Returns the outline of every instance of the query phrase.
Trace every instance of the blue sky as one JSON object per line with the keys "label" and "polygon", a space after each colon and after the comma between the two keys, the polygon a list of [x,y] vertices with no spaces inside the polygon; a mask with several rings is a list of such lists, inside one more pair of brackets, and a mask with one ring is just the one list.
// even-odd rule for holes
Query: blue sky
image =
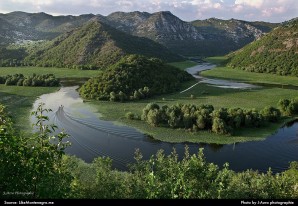
{"label": "blue sky", "polygon": [[159,11],[170,11],[183,20],[188,21],[200,19],[205,19],[213,17],[224,19],[229,19],[233,18],[251,21],[257,21],[280,22],[288,20],[298,16],[298,0],[0,0],[0,13],[6,13],[14,11],[37,12],[44,12],[55,15],[77,15],[90,13],[97,14],[107,15],[113,12],[118,11],[130,12],[131,11],[145,11],[151,13]]}

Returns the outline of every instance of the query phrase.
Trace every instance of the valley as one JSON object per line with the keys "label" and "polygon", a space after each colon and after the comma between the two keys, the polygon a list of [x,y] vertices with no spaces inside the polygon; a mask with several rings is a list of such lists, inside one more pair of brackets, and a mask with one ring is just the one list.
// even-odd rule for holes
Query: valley
{"label": "valley", "polygon": [[[225,20],[214,18],[185,22],[167,10],[152,13],[136,11],[132,12],[115,12],[105,16],[89,14],[77,16],[54,16],[44,13],[13,12],[0,15],[0,171],[1,191],[18,191],[22,189],[33,192],[27,198],[151,198],[294,198],[298,198],[298,152],[298,87],[297,66],[298,43],[297,18],[281,23],[255,22],[233,19]],[[9,198],[20,197],[12,194]]]}

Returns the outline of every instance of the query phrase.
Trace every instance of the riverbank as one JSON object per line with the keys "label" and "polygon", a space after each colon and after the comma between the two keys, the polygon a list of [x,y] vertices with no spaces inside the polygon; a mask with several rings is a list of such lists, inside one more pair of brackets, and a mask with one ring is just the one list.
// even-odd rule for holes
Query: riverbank
{"label": "riverbank", "polygon": [[30,119],[30,112],[33,104],[39,96],[57,91],[60,88],[56,87],[34,87],[12,86],[7,86],[0,84],[0,103],[6,106],[9,116],[11,116],[15,124],[14,124],[17,129],[24,131],[30,130],[31,126],[29,119]]}
{"label": "riverbank", "polygon": [[[200,105],[203,104],[212,104],[215,108],[226,107],[230,108],[237,107],[248,109],[254,108],[260,110],[267,106],[272,106],[276,107],[279,100],[285,98],[293,98],[297,96],[296,90],[287,89],[262,87],[252,88],[246,90],[230,88],[219,88],[203,83],[196,84],[198,83],[194,80],[191,84],[185,85],[181,90],[183,92],[155,97],[149,100],[145,100],[136,102],[124,103],[104,102],[94,101],[88,102],[102,114],[104,119],[119,122],[117,123],[128,125],[136,128],[142,132],[148,134],[157,140],[176,143],[179,142],[198,142],[224,144],[229,144],[239,142],[263,140],[272,134],[284,124],[290,120],[289,118],[285,118],[279,122],[274,124],[268,124],[267,127],[257,129],[253,128],[242,129],[235,132],[235,136],[231,136],[217,135],[206,131],[193,133],[186,131],[183,129],[177,129],[154,127],[149,126],[144,122],[137,120],[130,120],[125,118],[126,112],[131,112],[141,117],[142,110],[148,103],[153,102],[163,105],[168,105],[168,106],[179,103]],[[180,63],[180,69],[183,64]],[[184,64],[188,66],[189,62]]]}
{"label": "riverbank", "polygon": [[[0,103],[5,105],[10,115],[15,123],[16,128],[22,130],[27,131],[31,131],[30,116],[30,111],[34,102],[39,96],[57,91],[60,88],[56,87],[34,87],[12,86],[6,86],[0,83]],[[71,79],[75,79],[88,78],[97,75],[102,71],[94,70],[81,70],[62,68],[56,68],[34,67],[0,67],[0,76],[11,75],[20,73],[29,76],[35,74],[33,73],[40,75],[50,73],[54,74],[57,78],[64,79],[64,78]]]}
{"label": "riverbank", "polygon": [[[89,163],[99,156],[110,157],[113,161],[113,167],[122,170],[127,170],[126,165],[135,161],[133,157],[137,148],[142,152],[144,159],[148,159],[160,149],[164,151],[166,155],[170,154],[174,148],[179,156],[183,155],[185,146],[189,148],[190,155],[196,154],[199,148],[204,148],[204,152],[207,160],[216,164],[222,165],[226,162],[231,163],[231,168],[237,171],[245,170],[249,168],[261,171],[267,171],[268,167],[271,167],[273,172],[277,172],[285,170],[288,166],[288,162],[296,159],[298,150],[296,143],[298,139],[296,132],[298,128],[298,122],[286,125],[281,128],[276,128],[275,132],[263,141],[253,141],[238,143],[237,140],[232,144],[194,143],[189,142],[188,132],[183,129],[177,130],[166,128],[163,134],[161,128],[152,127],[139,120],[134,120],[130,122],[139,123],[140,128],[143,126],[147,126],[148,131],[163,135],[163,138],[169,135],[169,141],[157,141],[156,138],[149,137],[131,127],[113,124],[111,121],[105,121],[100,118],[93,105],[84,103],[76,91],[77,85],[70,87],[63,87],[59,91],[49,94],[42,95],[34,104],[35,110],[39,102],[45,102],[45,108],[50,108],[54,111],[48,115],[50,122],[67,132],[70,136],[71,147],[66,149],[66,153],[70,155],[75,155],[80,158]],[[182,135],[177,138],[185,137],[184,141],[171,143],[174,135],[179,135],[179,131]],[[116,122],[127,125],[129,120],[123,117]],[[221,141],[233,140],[234,137],[222,136]],[[251,133],[256,132],[260,135],[261,130],[255,128],[251,128]],[[283,121],[287,121],[289,118],[285,118],[275,125],[280,127]],[[198,134],[204,135],[205,141],[208,141],[208,132]],[[240,130],[237,132],[245,132],[245,136],[250,133],[245,130]],[[119,104],[114,102],[110,102],[116,108]],[[210,141],[214,141],[213,137]]]}
{"label": "riverbank", "polygon": [[298,79],[297,77],[289,76],[282,76],[274,74],[257,73],[244,71],[239,69],[234,69],[230,67],[224,66],[223,65],[226,60],[224,57],[212,57],[214,58],[210,58],[204,59],[208,62],[219,65],[217,67],[211,70],[206,70],[201,72],[200,75],[207,78],[213,78],[227,80],[233,80],[245,83],[248,83],[260,85],[266,85],[273,87],[278,87],[283,88],[282,86],[290,88],[291,88],[292,85],[294,89],[296,86],[298,90]]}
{"label": "riverbank", "polygon": [[[126,103],[98,101],[86,102],[91,106],[107,120],[114,121],[118,124],[124,124],[134,127],[140,131],[153,137],[157,140],[169,142],[198,142],[224,144],[229,144],[239,142],[262,140],[277,130],[287,119],[275,124],[268,125],[268,127],[260,129],[247,129],[236,132],[235,136],[228,136],[218,135],[207,132],[200,132],[194,133],[183,130],[166,128],[152,127],[141,121],[137,120],[130,120],[125,117],[126,113],[131,112],[141,117],[142,109],[150,102],[155,102],[161,105],[165,104],[169,106],[177,103],[201,105],[202,104],[211,104],[216,108],[225,107],[229,108],[238,107],[246,109],[254,108],[260,110],[267,106],[276,106],[279,99],[288,98],[293,98],[297,96],[297,91],[290,89],[275,88],[271,87],[253,88],[248,90],[224,88],[219,88],[203,83],[196,84],[198,80],[194,80],[183,84],[180,91],[172,94],[156,96],[152,99]],[[25,128],[30,124],[28,118],[30,110],[35,99],[42,94],[46,93],[50,93],[58,89],[56,88],[43,88],[9,87],[1,85],[1,97],[0,102],[5,104],[12,113],[15,120],[21,128]],[[95,71],[91,71],[83,76],[82,71],[74,70],[70,70],[69,76],[82,77],[97,73]],[[189,61],[184,63],[178,63],[181,69],[185,69],[195,64]],[[58,77],[63,73],[53,70]],[[179,93],[188,88],[187,92]],[[37,68],[31,68],[32,73]],[[16,68],[15,71],[21,71]]]}

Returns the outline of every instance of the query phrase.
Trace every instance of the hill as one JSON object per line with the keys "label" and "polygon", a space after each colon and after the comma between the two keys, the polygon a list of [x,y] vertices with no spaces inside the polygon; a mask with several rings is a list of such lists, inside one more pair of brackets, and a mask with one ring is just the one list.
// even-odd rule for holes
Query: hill
{"label": "hill", "polygon": [[41,66],[49,66],[68,67],[84,65],[88,65],[89,69],[98,68],[105,68],[115,63],[127,54],[139,54],[151,57],[158,57],[166,61],[180,61],[182,58],[174,54],[160,44],[148,39],[139,37],[135,37],[120,31],[104,23],[100,22],[97,18],[93,18],[81,27],[75,29],[60,36],[49,42],[43,43],[40,47],[33,50],[25,59],[26,63]]}
{"label": "hill", "polygon": [[150,97],[157,94],[173,92],[179,89],[180,83],[193,79],[191,75],[184,71],[182,71],[175,67],[169,65],[156,58],[149,58],[138,55],[129,55],[124,57],[118,62],[104,71],[97,77],[89,79],[80,89],[80,93],[84,98],[91,99],[104,100],[117,101],[136,100]]}
{"label": "hill", "polygon": [[232,67],[237,68],[248,71],[263,73],[272,73],[282,75],[287,75],[298,76],[298,20],[297,18],[290,21],[286,22],[281,26],[275,29],[271,32],[264,36],[258,40],[253,42],[241,49],[229,55],[230,59],[228,65]]}
{"label": "hill", "polygon": [[136,12],[115,12],[107,16],[88,14],[77,16],[54,16],[44,13],[36,13],[14,12],[6,14],[0,14],[0,38],[2,46],[6,46],[12,43],[19,44],[33,41],[46,40],[51,40],[64,33],[80,27],[89,21],[94,18],[103,23],[133,36],[144,37],[161,44],[176,53],[186,56],[210,56],[226,54],[231,51],[234,51],[251,42],[268,32],[278,25],[264,22],[247,22],[234,19],[228,20],[223,20],[214,18],[189,22],[183,21],[168,11],[163,11],[152,13],[134,11]]}

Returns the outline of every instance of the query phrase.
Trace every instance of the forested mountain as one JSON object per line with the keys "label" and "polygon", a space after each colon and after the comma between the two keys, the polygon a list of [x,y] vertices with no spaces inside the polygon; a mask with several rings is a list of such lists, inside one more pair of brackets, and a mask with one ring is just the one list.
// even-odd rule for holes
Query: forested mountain
{"label": "forested mountain", "polygon": [[275,73],[281,75],[287,75],[298,76],[298,20],[297,18],[290,21],[286,22],[281,26],[275,29],[271,32],[264,36],[258,40],[251,43],[238,51],[235,52],[230,55],[229,65],[233,67],[239,68],[248,71],[264,73]]}
{"label": "forested mountain", "polygon": [[77,16],[54,16],[44,13],[36,13],[14,12],[6,14],[0,14],[0,44],[6,46],[11,43],[21,43],[40,40],[51,40],[65,32],[69,32],[84,25],[93,19],[122,31],[128,34],[140,37],[145,37],[163,45],[174,52],[183,55],[209,56],[225,54],[240,48],[244,45],[258,38],[276,26],[276,24],[261,22],[246,22],[233,19],[229,20],[211,19],[188,22],[183,21],[168,11],[163,11],[150,14],[151,13],[135,11],[137,12],[116,12],[106,16],[89,14]]}
{"label": "forested mountain", "polygon": [[139,37],[135,37],[120,31],[101,22],[97,18],[93,18],[83,26],[62,35],[49,42],[42,43],[39,48],[33,50],[25,59],[25,63],[34,65],[45,66],[72,67],[83,67],[80,65],[87,65],[88,69],[105,68],[117,62],[122,57],[127,54],[141,54],[150,57],[158,57],[167,61],[177,61],[182,59],[180,56],[176,55],[161,45],[149,39]]}

